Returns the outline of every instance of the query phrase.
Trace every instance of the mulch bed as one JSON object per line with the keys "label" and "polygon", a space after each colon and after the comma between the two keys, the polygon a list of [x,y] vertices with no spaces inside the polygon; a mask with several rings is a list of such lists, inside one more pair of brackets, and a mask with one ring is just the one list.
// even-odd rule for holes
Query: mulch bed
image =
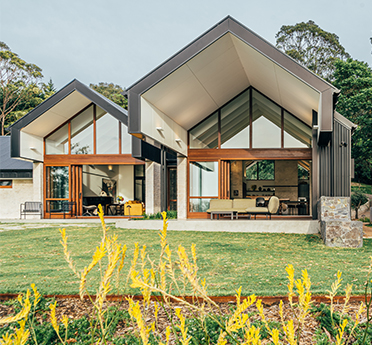
{"label": "mulch bed", "polygon": [[[91,302],[86,300],[82,301],[76,298],[57,298],[57,316],[59,319],[62,315],[66,315],[71,319],[79,319],[85,317],[89,318],[93,310]],[[273,298],[264,298],[263,303],[265,316],[268,320],[280,322],[279,309],[279,303],[277,297]],[[301,344],[306,345],[314,344],[313,336],[316,330],[319,326],[319,323],[312,314],[307,317],[306,324],[303,333]],[[165,340],[165,329],[170,323],[164,311],[161,308],[158,315],[157,325],[159,333],[163,334]],[[236,305],[232,297],[230,302],[217,302],[221,313],[224,314],[231,314],[231,309]],[[127,326],[123,323],[119,323],[116,332],[116,336],[121,336],[125,334],[131,334],[135,331],[133,327]],[[362,296],[356,296],[350,304],[349,314],[354,320],[360,304],[357,300],[362,299]],[[13,306],[4,305],[4,302],[0,302],[0,318],[14,314]],[[128,309],[128,303],[125,299],[124,301],[110,301],[106,303],[106,307],[116,306],[120,309]],[[154,319],[154,303],[151,301],[151,306],[147,312],[146,321],[149,325]],[[286,301],[284,304],[284,315],[287,320],[291,318],[292,312],[289,305]],[[172,303],[172,307],[182,307],[184,316],[192,316],[191,312],[177,303]],[[343,305],[342,298],[338,298],[336,302],[336,310],[341,312]],[[317,297],[318,301],[313,301],[315,305],[320,303],[319,301],[328,300],[321,296],[313,296]],[[257,312],[256,306],[253,306],[248,309],[248,312]],[[251,321],[261,319],[257,314],[251,317]],[[363,314],[361,322],[366,321],[366,315]],[[211,310],[216,312],[218,308],[212,307]],[[262,344],[266,344],[270,341],[263,340]],[[324,330],[328,337],[332,339],[328,332]]]}

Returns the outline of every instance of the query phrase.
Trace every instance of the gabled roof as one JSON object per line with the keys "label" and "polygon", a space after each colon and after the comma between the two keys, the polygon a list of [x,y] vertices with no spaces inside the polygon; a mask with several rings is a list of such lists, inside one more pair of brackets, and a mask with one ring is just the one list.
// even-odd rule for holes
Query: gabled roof
{"label": "gabled roof", "polygon": [[14,131],[14,129],[24,129],[25,132],[42,137],[48,134],[63,123],[90,104],[94,103],[126,125],[128,124],[127,111],[118,105],[94,90],[88,87],[76,79],[75,79],[68,84],[9,127]]}
{"label": "gabled roof", "polygon": [[68,84],[9,127],[11,130],[11,157],[20,157],[36,161],[42,161],[42,148],[38,152],[26,157],[21,155],[21,134],[26,135],[33,140],[39,141],[46,136],[91,104],[95,104],[120,121],[127,126],[128,124],[128,114],[126,110],[97,92],[75,79]]}
{"label": "gabled roof", "polygon": [[324,117],[320,119],[320,130],[332,130],[332,113],[328,110],[333,105],[325,104],[321,99],[331,99],[333,94],[340,91],[335,87],[298,63],[271,44],[231,17],[228,16],[213,27],[128,88],[125,93],[129,100],[129,133],[141,133],[141,121],[140,116],[141,98],[176,122],[180,126],[187,130],[217,109],[249,86],[253,86],[306,123],[311,126],[312,116],[312,109],[321,113],[324,106]]}
{"label": "gabled roof", "polygon": [[32,171],[33,165],[31,162],[11,158],[10,153],[10,141],[11,137],[9,136],[0,136],[0,172],[5,171],[10,171],[8,170],[15,171]]}

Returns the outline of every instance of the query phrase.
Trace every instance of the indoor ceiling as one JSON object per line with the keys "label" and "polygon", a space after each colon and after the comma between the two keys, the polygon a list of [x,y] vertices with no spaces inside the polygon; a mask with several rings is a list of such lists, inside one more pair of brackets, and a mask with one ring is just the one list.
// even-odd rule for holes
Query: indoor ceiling
{"label": "indoor ceiling", "polygon": [[267,96],[310,126],[312,121],[312,110],[318,111],[320,93],[316,90],[231,33],[227,33],[213,43],[147,91],[141,96],[185,129],[189,129],[248,87],[252,86]]}

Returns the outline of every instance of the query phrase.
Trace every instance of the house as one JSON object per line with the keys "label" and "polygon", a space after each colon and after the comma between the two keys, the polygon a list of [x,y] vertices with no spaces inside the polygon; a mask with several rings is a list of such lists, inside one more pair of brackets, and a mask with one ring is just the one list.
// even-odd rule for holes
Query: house
{"label": "house", "polygon": [[128,101],[128,112],[76,80],[74,80],[11,126],[11,156],[33,162],[33,178],[39,191],[38,200],[43,201],[45,217],[57,215],[63,201],[75,201],[78,217],[86,214],[86,206],[100,203],[106,206],[106,213],[110,216],[110,206],[120,194],[126,200],[137,200],[146,204],[146,213],[155,213],[165,209],[176,210],[179,219],[208,217],[207,211],[211,199],[262,198],[267,199],[274,195],[279,197],[281,205],[278,217],[317,219],[317,202],[321,196],[350,196],[351,158],[351,133],[356,126],[336,111],[339,90],[298,63],[234,19],[228,16],[124,91]]}
{"label": "house", "polygon": [[27,200],[38,200],[40,195],[40,187],[37,182],[33,183],[33,167],[31,162],[11,158],[10,153],[10,136],[0,136],[0,219],[9,218],[18,218],[20,214],[20,205],[27,197]]}
{"label": "house", "polygon": [[140,140],[128,134],[127,127],[127,111],[77,80],[74,80],[27,114],[11,126],[11,157],[32,161],[34,186],[37,180],[37,186],[39,194],[35,201],[43,201],[45,217],[56,217],[61,216],[60,210],[63,202],[75,202],[77,217],[90,212],[84,206],[103,205],[106,214],[110,215],[123,214],[122,210],[116,208],[118,196],[124,197],[124,201],[133,200],[144,202],[144,162],[132,157],[132,147],[137,145],[140,150],[142,145]]}
{"label": "house", "polygon": [[350,196],[351,152],[351,133],[355,125],[335,111],[339,90],[298,63],[234,19],[228,16],[127,89],[125,94],[128,99],[129,133],[152,145],[156,145],[162,152],[170,152],[177,157],[177,169],[171,176],[167,176],[166,159],[159,168],[158,163],[146,162],[146,169],[160,170],[161,182],[157,204],[164,209],[167,205],[165,201],[170,189],[166,182],[170,179],[177,181],[177,206],[178,218],[206,218],[210,200],[215,197],[220,199],[269,197],[275,194],[281,199],[281,214],[293,214],[317,219],[317,202],[321,196]]}

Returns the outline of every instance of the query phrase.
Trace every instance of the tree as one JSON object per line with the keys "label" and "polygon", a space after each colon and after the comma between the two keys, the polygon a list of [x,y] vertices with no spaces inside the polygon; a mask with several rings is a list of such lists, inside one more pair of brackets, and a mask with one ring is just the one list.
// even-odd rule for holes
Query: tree
{"label": "tree", "polygon": [[101,82],[97,85],[98,84],[90,84],[90,87],[94,90],[100,93],[107,98],[111,100],[120,106],[126,109],[127,109],[127,99],[121,93],[125,91],[124,90],[121,86],[110,83]]}
{"label": "tree", "polygon": [[338,36],[323,30],[314,22],[310,20],[306,23],[302,22],[294,25],[286,25],[282,26],[276,36],[276,46],[291,57],[312,71],[328,81],[333,81],[334,63],[337,58],[343,60],[349,57],[349,54],[345,51],[344,47],[340,44]]}
{"label": "tree", "polygon": [[[56,90],[53,83],[51,78],[48,83],[43,83],[39,86],[33,84],[28,87],[23,98],[20,101],[13,111],[10,112],[6,118],[4,126],[5,128],[11,125],[45,100],[55,93]],[[2,100],[0,97],[0,107]]]}
{"label": "tree", "polygon": [[356,191],[352,193],[351,198],[351,206],[354,210],[355,209],[356,214],[355,218],[358,219],[358,211],[360,207],[366,203],[367,203],[368,199],[365,194],[360,191]]}
{"label": "tree", "polygon": [[21,59],[16,53],[12,52],[8,46],[3,42],[0,42],[0,90],[1,104],[0,113],[1,135],[5,135],[5,125],[6,119],[9,115],[20,103],[26,96],[30,88],[36,86],[39,81],[42,77],[41,69],[35,64],[28,63]]}
{"label": "tree", "polygon": [[333,84],[341,91],[337,105],[337,111],[353,122],[358,125],[352,137],[352,156],[355,160],[355,179],[360,182],[364,182],[370,184],[372,183],[372,87],[372,71],[367,63],[351,59],[346,61],[336,60],[335,65],[334,80]]}

